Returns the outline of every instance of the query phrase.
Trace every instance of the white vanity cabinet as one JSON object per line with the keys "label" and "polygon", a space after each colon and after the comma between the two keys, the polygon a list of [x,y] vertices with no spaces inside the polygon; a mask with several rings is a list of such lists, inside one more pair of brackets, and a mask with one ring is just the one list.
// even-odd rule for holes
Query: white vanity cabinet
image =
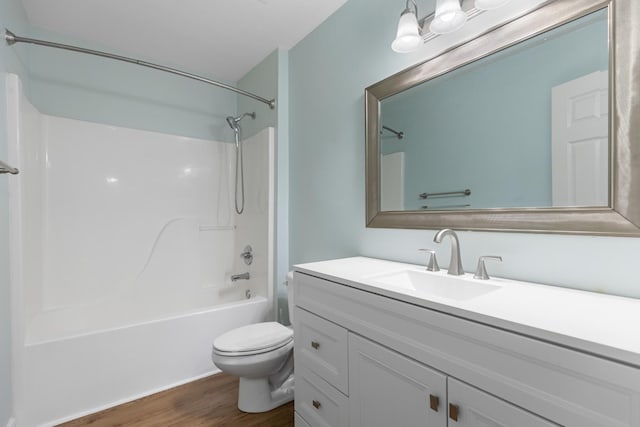
{"label": "white vanity cabinet", "polygon": [[487,324],[376,293],[369,289],[360,289],[354,281],[313,271],[303,267],[295,272],[294,291],[296,297],[295,330],[296,425],[316,427],[393,427],[398,426],[447,427],[640,427],[640,368]]}

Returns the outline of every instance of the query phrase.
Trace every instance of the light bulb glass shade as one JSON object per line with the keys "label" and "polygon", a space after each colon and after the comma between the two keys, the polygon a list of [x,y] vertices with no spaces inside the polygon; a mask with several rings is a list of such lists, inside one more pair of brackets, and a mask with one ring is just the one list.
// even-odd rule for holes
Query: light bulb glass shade
{"label": "light bulb glass shade", "polygon": [[422,41],[422,39],[419,33],[419,28],[416,15],[407,8],[401,15],[398,25],[396,37],[391,46],[395,52],[406,53],[417,49]]}
{"label": "light bulb glass shade", "polygon": [[488,10],[495,9],[507,4],[510,0],[476,0],[475,3],[475,8],[479,9],[480,10]]}
{"label": "light bulb glass shade", "polygon": [[461,28],[465,23],[468,17],[461,9],[459,0],[437,0],[435,14],[435,16],[431,23],[429,28],[432,33],[437,34],[444,34],[453,32]]}

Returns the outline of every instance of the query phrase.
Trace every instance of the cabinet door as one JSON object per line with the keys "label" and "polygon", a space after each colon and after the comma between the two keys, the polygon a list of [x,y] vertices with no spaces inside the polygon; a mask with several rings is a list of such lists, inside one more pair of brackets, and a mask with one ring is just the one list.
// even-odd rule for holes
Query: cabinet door
{"label": "cabinet door", "polygon": [[446,413],[446,376],[415,361],[352,333],[349,333],[349,405],[350,427],[445,427],[447,422]]}
{"label": "cabinet door", "polygon": [[449,427],[556,427],[559,425],[539,417],[516,406],[510,404],[480,390],[465,384],[452,378],[448,378],[448,386],[449,404],[447,409],[449,413]]}

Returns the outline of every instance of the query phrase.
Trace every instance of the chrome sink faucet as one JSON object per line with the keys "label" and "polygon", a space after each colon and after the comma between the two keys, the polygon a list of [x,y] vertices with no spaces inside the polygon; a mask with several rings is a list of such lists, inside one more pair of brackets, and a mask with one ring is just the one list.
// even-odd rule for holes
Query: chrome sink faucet
{"label": "chrome sink faucet", "polygon": [[442,239],[446,236],[451,236],[451,254],[450,261],[448,269],[448,274],[453,275],[463,275],[464,271],[461,260],[459,242],[457,234],[453,230],[449,229],[442,229],[435,234],[434,241],[436,243],[441,243]]}

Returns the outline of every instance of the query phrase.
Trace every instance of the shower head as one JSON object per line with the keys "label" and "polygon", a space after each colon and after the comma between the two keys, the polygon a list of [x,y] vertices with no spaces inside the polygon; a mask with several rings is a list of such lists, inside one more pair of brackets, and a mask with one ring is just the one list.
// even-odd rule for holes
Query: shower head
{"label": "shower head", "polygon": [[227,122],[233,131],[238,132],[238,122],[233,117],[229,116],[225,118]]}
{"label": "shower head", "polygon": [[234,132],[238,132],[239,130],[238,124],[244,117],[248,116],[254,119],[256,118],[256,114],[257,113],[254,112],[250,113],[243,113],[242,115],[235,117],[230,116],[226,117],[226,120],[229,125]]}

